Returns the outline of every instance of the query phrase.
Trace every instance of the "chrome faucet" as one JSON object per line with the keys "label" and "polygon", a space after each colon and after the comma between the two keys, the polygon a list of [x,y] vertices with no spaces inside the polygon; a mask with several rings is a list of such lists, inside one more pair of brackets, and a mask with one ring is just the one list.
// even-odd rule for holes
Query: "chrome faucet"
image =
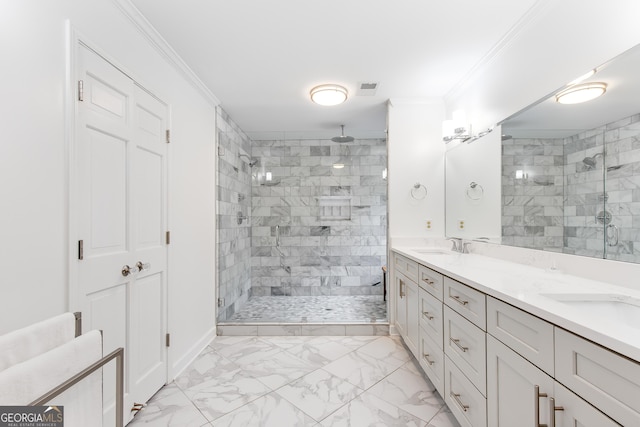
{"label": "chrome faucet", "polygon": [[462,247],[462,239],[460,238],[448,238],[447,240],[453,241],[452,242],[452,246],[451,250],[455,252],[459,252],[461,247]]}
{"label": "chrome faucet", "polygon": [[468,247],[470,244],[470,242],[463,242],[463,238],[448,238],[447,240],[453,241],[452,242],[452,246],[451,250],[455,252],[457,252],[465,254],[469,253]]}

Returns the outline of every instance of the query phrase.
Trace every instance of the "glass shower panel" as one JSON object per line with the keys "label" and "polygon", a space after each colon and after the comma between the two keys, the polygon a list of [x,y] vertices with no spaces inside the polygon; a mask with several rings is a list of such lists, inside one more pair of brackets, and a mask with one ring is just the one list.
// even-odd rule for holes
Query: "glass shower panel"
{"label": "glass shower panel", "polygon": [[604,128],[605,154],[603,171],[606,190],[605,195],[606,211],[611,214],[611,218],[606,227],[604,235],[606,258],[611,259],[636,263],[640,262],[640,206],[640,114],[636,114],[608,124]]}

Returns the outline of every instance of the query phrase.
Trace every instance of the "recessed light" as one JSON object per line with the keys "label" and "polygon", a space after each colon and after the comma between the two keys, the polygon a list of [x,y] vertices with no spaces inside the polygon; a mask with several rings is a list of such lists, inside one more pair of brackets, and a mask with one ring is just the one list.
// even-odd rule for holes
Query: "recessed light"
{"label": "recessed light", "polygon": [[607,88],[607,84],[600,82],[593,82],[589,83],[585,83],[572,86],[556,94],[556,102],[563,104],[576,104],[592,100],[604,94]]}
{"label": "recessed light", "polygon": [[341,169],[345,167],[346,166],[342,163],[335,163],[331,166],[333,166],[333,168],[337,169]]}
{"label": "recessed light", "polygon": [[317,104],[325,106],[332,106],[340,104],[346,101],[348,94],[347,89],[342,86],[333,84],[324,84],[314,87],[310,92],[310,96],[312,101]]}

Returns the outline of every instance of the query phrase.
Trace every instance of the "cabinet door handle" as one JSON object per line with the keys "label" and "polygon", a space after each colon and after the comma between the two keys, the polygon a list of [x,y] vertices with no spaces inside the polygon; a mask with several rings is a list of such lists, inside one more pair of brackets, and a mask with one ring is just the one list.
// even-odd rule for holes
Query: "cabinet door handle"
{"label": "cabinet door handle", "polygon": [[403,289],[404,285],[404,281],[400,279],[399,280],[399,295],[401,298],[405,296]]}
{"label": "cabinet door handle", "polygon": [[423,357],[425,360],[429,365],[432,365],[436,362],[429,359],[430,354],[424,352]]}
{"label": "cabinet door handle", "polygon": [[461,409],[465,412],[467,412],[469,408],[469,405],[465,405],[460,398],[460,394],[457,394],[453,392],[450,392],[450,396]]}
{"label": "cabinet door handle", "polygon": [[434,318],[434,316],[430,314],[431,313],[425,311],[425,312],[421,313],[423,314],[423,317],[425,317],[429,320],[433,320]]}
{"label": "cabinet door handle", "polygon": [[547,424],[540,424],[540,410],[539,399],[542,397],[548,397],[547,393],[540,393],[539,389],[540,389],[538,385],[534,385],[534,427],[547,427]]}
{"label": "cabinet door handle", "polygon": [[459,339],[456,339],[451,337],[450,340],[453,344],[455,344],[458,348],[464,352],[468,351],[469,348],[467,347],[462,346]]}
{"label": "cabinet door handle", "polygon": [[460,296],[456,295],[451,295],[450,298],[452,298],[454,301],[463,306],[466,306],[469,302],[470,301],[462,300]]}
{"label": "cabinet door handle", "polygon": [[555,399],[551,397],[550,399],[549,397],[549,408],[550,418],[549,427],[554,427],[556,426],[555,413],[557,411],[564,411],[564,407],[560,406],[555,406]]}

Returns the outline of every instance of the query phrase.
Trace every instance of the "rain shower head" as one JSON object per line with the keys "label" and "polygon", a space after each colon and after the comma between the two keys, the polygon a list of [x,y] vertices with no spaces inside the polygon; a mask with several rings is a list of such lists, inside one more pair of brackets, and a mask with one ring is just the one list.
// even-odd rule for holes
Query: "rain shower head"
{"label": "rain shower head", "polygon": [[341,134],[342,135],[331,138],[332,142],[345,143],[354,141],[354,138],[351,136],[345,136],[344,133],[344,125],[341,125]]}
{"label": "rain shower head", "polygon": [[582,161],[585,165],[591,168],[595,167],[596,165],[596,158],[602,156],[602,153],[598,153],[591,157],[585,157]]}

